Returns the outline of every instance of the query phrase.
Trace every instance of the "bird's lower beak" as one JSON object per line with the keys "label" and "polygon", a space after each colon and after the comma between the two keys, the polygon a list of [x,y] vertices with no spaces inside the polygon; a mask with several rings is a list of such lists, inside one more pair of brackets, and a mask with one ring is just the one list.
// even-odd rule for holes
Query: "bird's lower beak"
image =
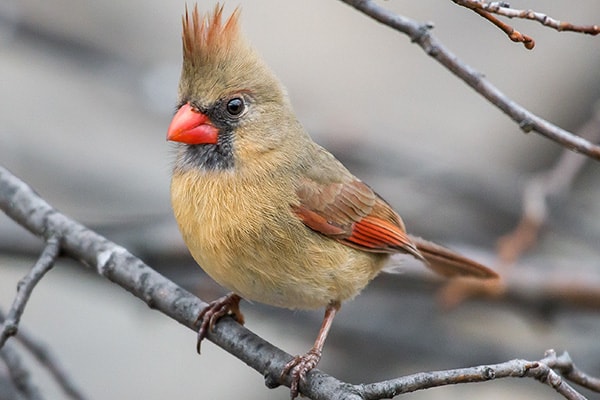
{"label": "bird's lower beak", "polygon": [[200,144],[216,144],[218,139],[218,129],[214,126],[206,115],[196,110],[187,102],[179,109],[173,118],[167,132],[167,140],[179,142],[191,145]]}

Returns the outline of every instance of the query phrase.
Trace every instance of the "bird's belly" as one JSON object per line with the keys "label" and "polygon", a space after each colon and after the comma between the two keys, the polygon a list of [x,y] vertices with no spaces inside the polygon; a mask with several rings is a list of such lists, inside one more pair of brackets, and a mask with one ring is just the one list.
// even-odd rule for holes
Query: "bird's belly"
{"label": "bird's belly", "polygon": [[[292,213],[289,200],[284,198],[266,204],[263,197],[250,198],[247,192],[243,195],[221,190],[219,196],[211,192],[211,185],[205,185],[190,197],[189,185],[182,185],[174,175],[172,185],[172,201],[174,212],[184,239],[193,257],[209,276],[222,286],[249,300],[286,308],[311,309],[325,306],[333,301],[342,301],[354,297],[380,270],[387,259],[387,255],[368,253],[353,249],[309,229]],[[185,187],[185,193],[176,193]]]}
{"label": "bird's belly", "polygon": [[[242,247],[229,246],[228,254],[222,254],[204,246],[192,250],[192,254],[201,267],[218,283],[246,299],[276,306],[297,309],[311,309],[323,307],[332,302],[342,302],[357,295],[380,270],[386,256],[365,253],[350,248],[326,238],[325,247],[316,249],[312,246],[306,246],[300,251],[296,249],[290,251],[278,246],[276,251],[265,249],[265,243],[249,243]],[[297,243],[289,244],[297,248]]]}

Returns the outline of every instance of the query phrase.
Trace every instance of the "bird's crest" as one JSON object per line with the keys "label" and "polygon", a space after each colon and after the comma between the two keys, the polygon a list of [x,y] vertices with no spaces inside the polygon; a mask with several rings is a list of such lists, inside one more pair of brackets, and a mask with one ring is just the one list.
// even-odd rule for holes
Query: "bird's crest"
{"label": "bird's crest", "polygon": [[198,11],[198,7],[196,4],[190,16],[186,5],[185,15],[182,17],[183,29],[182,35],[183,43],[183,50],[184,60],[194,63],[197,61],[201,63],[209,63],[212,57],[222,56],[228,53],[241,37],[239,33],[239,17],[240,11],[237,7],[226,21],[223,21],[223,5],[217,4],[212,13],[208,12],[203,14]]}
{"label": "bird's crest", "polygon": [[278,80],[250,45],[242,33],[239,21],[240,11],[238,7],[228,18],[224,18],[222,5],[217,4],[212,12],[200,13],[196,5],[190,13],[187,8],[183,20],[183,62],[179,90],[179,98],[188,101],[193,98],[197,104],[209,105],[229,94],[241,91],[252,92],[261,102],[276,101],[285,101],[284,93]]}

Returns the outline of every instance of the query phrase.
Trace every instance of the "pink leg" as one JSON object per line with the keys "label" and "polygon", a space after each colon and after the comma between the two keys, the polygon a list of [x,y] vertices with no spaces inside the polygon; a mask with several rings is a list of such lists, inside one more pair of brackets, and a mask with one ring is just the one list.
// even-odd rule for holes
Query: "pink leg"
{"label": "pink leg", "polygon": [[282,379],[285,375],[289,375],[291,379],[290,392],[292,400],[297,396],[299,392],[298,388],[300,381],[304,381],[307,373],[316,367],[321,358],[322,350],[334,318],[341,305],[336,302],[327,306],[324,318],[316,340],[312,348],[307,353],[302,356],[297,356],[285,365],[281,375]]}

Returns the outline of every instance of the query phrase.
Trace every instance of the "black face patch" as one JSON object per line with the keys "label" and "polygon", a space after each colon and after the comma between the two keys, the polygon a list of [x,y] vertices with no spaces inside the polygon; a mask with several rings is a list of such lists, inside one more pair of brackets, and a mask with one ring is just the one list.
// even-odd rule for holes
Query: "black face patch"
{"label": "black face patch", "polygon": [[233,144],[233,133],[221,128],[219,132],[217,144],[182,145],[186,147],[178,158],[178,167],[185,169],[191,168],[215,171],[232,169],[234,167]]}

